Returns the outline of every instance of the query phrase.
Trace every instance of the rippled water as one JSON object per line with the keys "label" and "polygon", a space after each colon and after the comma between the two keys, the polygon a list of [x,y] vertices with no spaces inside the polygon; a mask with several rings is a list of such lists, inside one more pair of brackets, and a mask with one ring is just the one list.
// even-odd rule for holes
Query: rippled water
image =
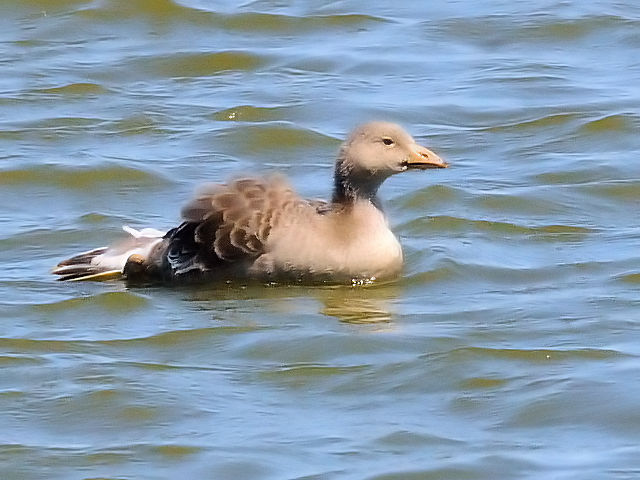
{"label": "rippled water", "polygon": [[[197,0],[10,0],[0,3],[0,264],[0,479],[168,479],[183,475],[205,479],[495,479],[499,478],[622,479],[639,478],[640,312],[640,9],[635,2],[508,2],[256,1],[243,4]],[[407,270],[398,282],[366,288],[306,287],[126,288],[122,283],[59,283],[52,279],[48,269],[63,257],[119,238],[121,224],[169,228],[178,222],[179,209],[197,183],[244,172],[281,170],[308,196],[325,196],[330,187],[332,161],[341,138],[358,122],[376,118],[396,120],[453,164],[450,170],[401,175],[385,183],[382,193],[390,219],[405,248]]]}

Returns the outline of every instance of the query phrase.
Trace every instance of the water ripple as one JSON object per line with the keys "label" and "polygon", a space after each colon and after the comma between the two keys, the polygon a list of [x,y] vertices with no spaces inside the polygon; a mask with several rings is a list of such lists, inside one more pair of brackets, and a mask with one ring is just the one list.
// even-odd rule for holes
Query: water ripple
{"label": "water ripple", "polygon": [[160,175],[134,167],[117,165],[107,165],[73,169],[56,165],[34,165],[26,168],[0,170],[0,184],[6,186],[31,185],[51,185],[69,189],[89,190],[99,185],[114,185],[123,186],[128,184],[139,187],[163,185],[166,180]]}
{"label": "water ripple", "polygon": [[84,297],[68,299],[53,303],[33,305],[34,310],[41,313],[50,315],[54,314],[73,315],[76,310],[86,308],[103,310],[112,314],[125,314],[145,308],[148,304],[149,300],[141,295],[137,295],[131,292],[108,292],[106,293]]}
{"label": "water ripple", "polygon": [[[319,2],[172,0],[8,0],[1,2],[0,167],[0,295],[0,478],[77,478],[284,478],[457,479],[637,477],[638,385],[639,230],[640,170],[638,59],[640,11],[634,2],[389,2],[361,0]],[[129,286],[119,282],[69,284],[54,281],[49,268],[61,259],[121,237],[120,224],[166,228],[179,222],[179,210],[197,182],[224,180],[243,171],[284,170],[306,196],[324,195],[331,187],[331,162],[341,140],[356,123],[372,119],[395,120],[452,163],[449,170],[389,178],[380,195],[390,222],[404,246],[406,269],[398,281],[368,287],[238,284],[177,288]]]}
{"label": "water ripple", "polygon": [[595,232],[587,227],[563,225],[548,225],[529,227],[506,222],[482,220],[476,220],[447,216],[431,216],[415,219],[399,227],[414,235],[431,231],[453,233],[457,232],[486,231],[503,237],[521,235],[534,237],[541,240],[565,240],[574,241],[587,234]]}
{"label": "water ripple", "polygon": [[222,132],[221,136],[241,151],[254,154],[267,151],[297,150],[319,146],[336,146],[340,143],[335,139],[312,130],[299,128],[289,124],[270,123],[258,125],[244,125]]}
{"label": "water ripple", "polygon": [[84,82],[77,83],[73,83],[61,86],[34,90],[34,93],[51,94],[61,95],[70,97],[77,96],[87,96],[104,94],[109,92],[109,90],[101,85],[100,84]]}
{"label": "water ripple", "polygon": [[611,115],[587,122],[581,128],[581,132],[586,134],[609,133],[615,133],[632,132],[636,131],[640,123],[637,116],[631,115],[615,114],[617,115]]}
{"label": "water ripple", "polygon": [[233,15],[220,16],[219,21],[221,27],[249,32],[260,31],[276,32],[281,34],[306,33],[316,30],[325,31],[329,29],[358,28],[364,28],[373,23],[389,22],[389,20],[369,15],[357,14],[347,14],[304,16],[294,16],[279,14],[250,12]]}
{"label": "water ripple", "polygon": [[222,121],[258,122],[279,121],[284,120],[286,113],[286,107],[261,107],[250,105],[243,105],[229,108],[217,112],[212,116],[215,120]]}
{"label": "water ripple", "polygon": [[480,358],[494,358],[509,361],[514,360],[532,363],[545,362],[561,362],[573,360],[605,360],[614,358],[618,358],[624,355],[620,352],[612,350],[582,348],[566,350],[560,349],[536,349],[532,350],[503,348],[494,348],[467,347],[454,350],[449,354],[461,360],[468,360],[475,357]]}
{"label": "water ripple", "polygon": [[207,76],[229,71],[235,71],[242,70],[246,71],[257,70],[267,62],[265,57],[254,53],[243,51],[218,51],[209,53],[192,53],[188,52],[170,55],[161,55],[152,57],[138,58],[132,61],[137,69],[142,69],[150,73],[173,78]]}

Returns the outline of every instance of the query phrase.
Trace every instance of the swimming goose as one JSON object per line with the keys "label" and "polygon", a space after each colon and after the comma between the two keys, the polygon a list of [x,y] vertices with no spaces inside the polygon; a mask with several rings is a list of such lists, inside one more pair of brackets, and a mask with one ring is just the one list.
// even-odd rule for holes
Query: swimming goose
{"label": "swimming goose", "polygon": [[432,151],[419,145],[397,124],[373,121],[356,128],[341,146],[335,165],[333,196],[330,202],[305,199],[299,196],[282,176],[238,179],[225,184],[206,184],[196,191],[195,198],[182,209],[182,224],[165,233],[152,229],[136,230],[123,226],[131,237],[118,244],[89,251],[61,262],[53,271],[62,280],[100,280],[117,277],[136,282],[195,282],[221,280],[239,280],[323,282],[361,282],[394,277],[401,271],[403,260],[401,244],[389,228],[377,195],[380,184],[391,175],[413,169],[446,168],[447,164]]}

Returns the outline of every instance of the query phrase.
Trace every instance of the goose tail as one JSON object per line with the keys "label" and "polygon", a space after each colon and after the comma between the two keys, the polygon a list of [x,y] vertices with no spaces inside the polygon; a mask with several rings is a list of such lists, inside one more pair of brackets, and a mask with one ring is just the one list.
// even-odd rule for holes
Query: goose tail
{"label": "goose tail", "polygon": [[59,276],[58,280],[69,281],[101,281],[124,278],[127,261],[132,257],[137,263],[148,258],[154,246],[161,242],[165,233],[155,229],[148,228],[137,230],[127,226],[123,226],[123,230],[128,233],[129,237],[111,246],[93,249],[73,256],[57,264],[52,273]]}

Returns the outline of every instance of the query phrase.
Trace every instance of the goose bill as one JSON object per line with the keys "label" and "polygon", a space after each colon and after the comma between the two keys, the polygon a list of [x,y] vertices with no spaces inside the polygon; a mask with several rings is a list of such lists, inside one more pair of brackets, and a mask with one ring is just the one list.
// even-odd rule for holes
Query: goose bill
{"label": "goose bill", "polygon": [[448,165],[445,161],[432,151],[422,146],[415,144],[412,148],[409,156],[405,162],[407,168],[414,169],[448,168]]}

